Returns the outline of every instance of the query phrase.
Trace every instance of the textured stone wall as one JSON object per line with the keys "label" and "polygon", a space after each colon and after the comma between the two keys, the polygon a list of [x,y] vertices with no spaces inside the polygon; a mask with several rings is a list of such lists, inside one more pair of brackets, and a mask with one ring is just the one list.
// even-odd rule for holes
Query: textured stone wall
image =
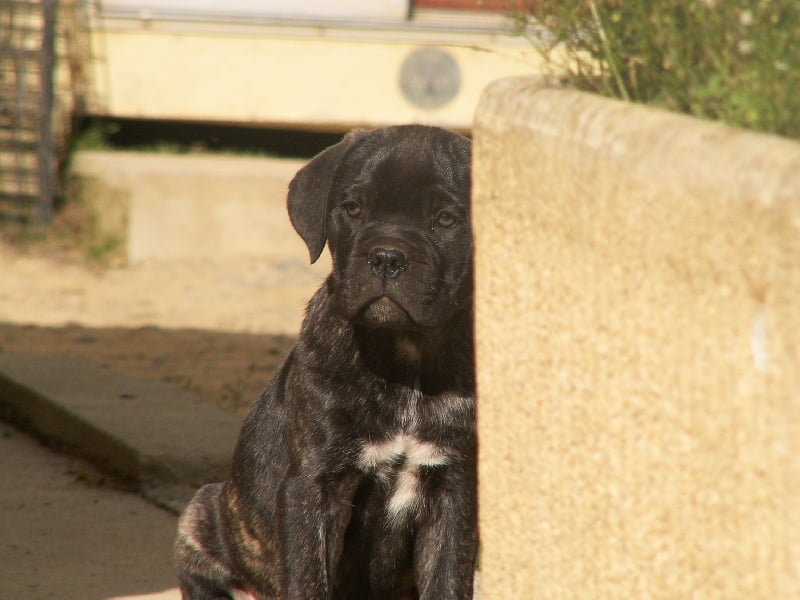
{"label": "textured stone wall", "polygon": [[494,83],[483,95],[474,126],[474,224],[476,232],[476,322],[479,395],[481,564],[484,600],[552,598],[800,598],[800,144],[567,90],[548,88],[536,79],[509,79]]}

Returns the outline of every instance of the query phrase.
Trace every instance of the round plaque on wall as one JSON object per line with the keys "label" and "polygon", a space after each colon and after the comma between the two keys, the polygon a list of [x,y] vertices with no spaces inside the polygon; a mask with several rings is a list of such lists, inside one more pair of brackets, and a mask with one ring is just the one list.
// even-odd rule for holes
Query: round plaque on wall
{"label": "round plaque on wall", "polygon": [[400,73],[400,88],[405,98],[414,105],[420,108],[430,109],[440,107],[446,104],[456,96],[460,87],[460,70],[454,58],[447,52],[437,48],[426,47],[415,50],[403,62]]}

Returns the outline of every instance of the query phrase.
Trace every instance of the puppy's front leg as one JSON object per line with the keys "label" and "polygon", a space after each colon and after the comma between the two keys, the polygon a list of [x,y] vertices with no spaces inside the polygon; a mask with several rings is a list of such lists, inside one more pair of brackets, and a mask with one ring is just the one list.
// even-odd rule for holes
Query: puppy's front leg
{"label": "puppy's front leg", "polygon": [[288,598],[327,599],[329,595],[329,579],[325,556],[325,524],[322,507],[322,494],[319,486],[312,481],[310,476],[301,473],[288,479],[285,484],[283,526],[282,538],[284,543],[285,559],[285,590]]}
{"label": "puppy's front leg", "polygon": [[441,493],[435,498],[431,511],[419,530],[415,545],[414,571],[420,600],[465,600],[473,598],[473,583],[478,544],[477,533],[477,506],[474,477],[457,477],[451,484],[442,486]]}
{"label": "puppy's front leg", "polygon": [[282,535],[285,551],[285,586],[286,598],[319,599],[328,599],[332,597],[335,583],[334,579],[338,570],[343,549],[344,537],[353,509],[353,498],[360,479],[358,473],[351,472],[321,485],[312,473],[299,474],[287,480],[285,486],[283,522],[284,528]]}

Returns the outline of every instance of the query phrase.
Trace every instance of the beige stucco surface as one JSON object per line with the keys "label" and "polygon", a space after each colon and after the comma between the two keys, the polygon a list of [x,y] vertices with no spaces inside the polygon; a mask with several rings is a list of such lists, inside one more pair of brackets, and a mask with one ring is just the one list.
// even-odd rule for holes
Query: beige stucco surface
{"label": "beige stucco surface", "polygon": [[479,396],[481,564],[484,598],[800,598],[800,206],[800,144],[566,90],[545,88],[532,78],[497,82],[483,95],[474,127],[474,217],[476,236],[476,321]]}

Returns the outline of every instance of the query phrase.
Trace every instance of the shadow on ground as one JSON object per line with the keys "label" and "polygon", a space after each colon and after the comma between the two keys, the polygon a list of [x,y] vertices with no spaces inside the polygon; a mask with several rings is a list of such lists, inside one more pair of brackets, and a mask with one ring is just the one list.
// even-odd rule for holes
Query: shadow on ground
{"label": "shadow on ground", "polygon": [[86,359],[100,366],[106,366],[132,376],[167,382],[195,394],[202,402],[244,415],[261,392],[274,371],[282,362],[295,342],[293,337],[278,335],[235,333],[200,330],[176,330],[148,327],[131,329],[121,328],[90,328],[79,326],[55,327],[24,326],[0,323],[0,353],[62,356]]}

